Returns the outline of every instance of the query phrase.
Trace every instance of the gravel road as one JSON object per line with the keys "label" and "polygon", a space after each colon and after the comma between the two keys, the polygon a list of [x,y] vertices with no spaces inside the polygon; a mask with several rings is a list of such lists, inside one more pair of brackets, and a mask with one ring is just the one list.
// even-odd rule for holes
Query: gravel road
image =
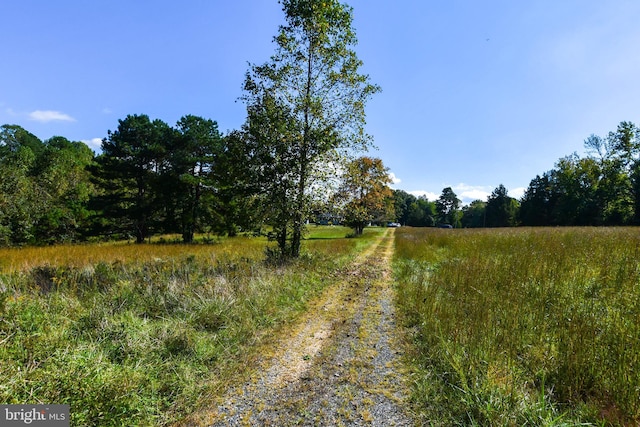
{"label": "gravel road", "polygon": [[412,426],[416,424],[407,408],[408,391],[404,382],[401,362],[402,346],[395,322],[391,273],[391,258],[393,254],[393,229],[388,229],[384,236],[361,255],[354,265],[341,275],[342,279],[327,290],[294,327],[286,331],[266,357],[253,370],[249,381],[226,392],[217,405],[194,420],[192,425],[223,426],[288,426],[292,425],[349,426]]}

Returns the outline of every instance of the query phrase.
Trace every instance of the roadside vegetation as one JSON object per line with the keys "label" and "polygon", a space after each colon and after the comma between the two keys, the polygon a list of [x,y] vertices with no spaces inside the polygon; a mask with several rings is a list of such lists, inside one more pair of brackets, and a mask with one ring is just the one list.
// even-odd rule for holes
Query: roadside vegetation
{"label": "roadside vegetation", "polygon": [[401,228],[396,231],[395,273],[398,286],[398,301],[404,324],[413,331],[414,401],[425,421],[437,425],[634,425],[640,421],[640,268],[638,260],[640,237],[634,228],[607,228],[451,230]]}
{"label": "roadside vegetation", "polygon": [[208,396],[214,395],[249,358],[254,348],[280,326],[295,319],[309,301],[336,278],[336,271],[348,264],[379,230],[370,228],[358,239],[343,238],[350,229],[339,227],[311,227],[304,251],[298,260],[279,266],[268,265],[264,259],[265,238],[233,238],[210,244],[126,244],[63,246],[54,247],[57,257],[45,263],[39,253],[49,253],[50,248],[9,249],[2,253],[2,259],[12,259],[11,254],[19,254],[23,263],[12,261],[0,272],[0,401],[4,403],[51,402],[71,405],[71,425],[121,426],[124,419],[128,425],[166,425],[186,415]]}

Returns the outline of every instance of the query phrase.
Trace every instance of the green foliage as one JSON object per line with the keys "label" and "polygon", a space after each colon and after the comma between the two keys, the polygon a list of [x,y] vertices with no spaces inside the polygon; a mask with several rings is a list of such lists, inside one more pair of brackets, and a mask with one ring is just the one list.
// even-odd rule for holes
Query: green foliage
{"label": "green foliage", "polygon": [[102,192],[96,200],[96,207],[117,226],[121,232],[127,232],[135,236],[136,242],[141,243],[150,235],[152,228],[158,224],[162,206],[159,200],[160,175],[165,165],[164,161],[173,137],[173,130],[165,123],[159,120],[151,121],[147,115],[129,115],[124,119],[120,120],[117,131],[109,131],[102,144],[102,154],[95,159],[99,167],[94,171]]}
{"label": "green foliage", "polygon": [[487,203],[480,200],[474,200],[468,205],[463,207],[462,212],[462,217],[461,222],[463,228],[474,228],[485,227],[487,223],[486,218],[486,213]]}
{"label": "green foliage", "polygon": [[88,215],[86,204],[93,190],[86,167],[92,163],[93,152],[83,142],[72,142],[62,137],[54,137],[43,143],[34,136],[18,126],[3,125],[0,134],[0,168],[4,174],[0,186],[0,245],[16,245],[40,243],[49,243],[78,240],[82,236]]}
{"label": "green foliage", "polygon": [[416,199],[415,196],[412,195],[403,190],[395,189],[393,192],[395,215],[395,220],[403,225],[407,225],[408,207],[411,202]]}
{"label": "green foliage", "polygon": [[461,202],[450,186],[443,189],[443,190],[441,195],[436,202],[436,209],[438,217],[438,221],[443,224],[448,224],[456,226],[458,216],[457,215]]}
{"label": "green foliage", "polygon": [[364,228],[371,223],[383,224],[389,221],[393,215],[392,208],[392,192],[388,186],[391,182],[388,171],[379,158],[360,157],[354,160],[347,165],[340,187],[334,197],[334,201],[342,205],[342,215],[345,225],[353,228],[356,235],[362,235]]}
{"label": "green foliage", "polygon": [[584,143],[589,156],[582,159],[576,154],[559,159],[554,169],[532,180],[521,202],[520,219],[524,225],[628,225],[638,222],[640,201],[639,201],[637,165],[640,160],[640,146],[637,127],[632,122],[621,122],[615,132],[611,132],[604,138],[592,134]]}
{"label": "green foliage", "polygon": [[394,204],[396,217],[396,221],[403,225],[419,227],[430,226],[435,226],[436,210],[436,204],[427,200],[425,196],[417,197],[402,190],[393,190]]}
{"label": "green foliage", "polygon": [[530,183],[521,201],[519,216],[520,220],[523,225],[534,226],[552,225],[552,213],[555,202],[556,196],[552,189],[551,182],[552,178],[550,173],[545,173],[542,177],[536,176]]}
{"label": "green foliage", "polygon": [[519,204],[516,200],[508,196],[506,188],[501,183],[492,193],[489,197],[485,207],[484,217],[485,225],[489,227],[509,227],[517,225],[517,216]]}
{"label": "green foliage", "polygon": [[42,153],[44,147],[41,141],[37,137],[21,127],[16,125],[4,125],[0,127],[0,158],[10,158],[14,156],[19,156],[20,151],[25,149],[37,157]]}
{"label": "green foliage", "polygon": [[403,285],[398,288],[398,299],[404,323],[415,330],[416,386],[414,399],[424,412],[426,419],[436,420],[443,425],[575,425],[579,423],[622,425],[635,424],[640,418],[640,363],[638,342],[640,309],[637,283],[640,279],[636,252],[640,241],[635,231],[627,228],[573,229],[466,230],[454,233],[433,229],[400,229],[396,231],[396,280]]}
{"label": "green foliage", "polygon": [[164,186],[165,190],[170,191],[169,201],[175,205],[176,214],[180,219],[180,227],[184,242],[188,243],[192,242],[196,231],[203,231],[205,222],[213,223],[215,221],[220,222],[220,218],[216,218],[215,211],[216,203],[214,189],[218,187],[214,173],[220,167],[219,162],[223,149],[222,138],[216,122],[198,117],[189,115],[183,117],[178,121],[177,128],[178,133],[168,156],[171,169],[167,174],[171,178],[169,184]]}
{"label": "green foliage", "polygon": [[180,233],[185,243],[192,243],[196,232],[207,232],[235,234],[239,225],[249,228],[254,224],[253,219],[240,214],[250,209],[243,178],[239,173],[243,158],[239,150],[235,133],[227,137],[222,136],[215,121],[191,115],[183,116],[173,129],[160,120],[151,121],[146,115],[133,115],[119,121],[119,127],[103,141],[103,152],[97,159],[97,166],[92,171],[100,192],[93,200],[93,206],[97,212],[94,232],[106,235],[112,234],[119,236],[134,235],[138,244],[157,233]]}
{"label": "green foliage", "polygon": [[248,118],[243,137],[247,145],[248,162],[257,178],[258,194],[263,195],[269,208],[266,217],[269,224],[273,226],[282,257],[299,257],[305,219],[311,214],[313,188],[318,188],[327,178],[324,173],[328,164],[342,151],[354,148],[367,148],[370,138],[364,133],[365,103],[380,88],[369,83],[369,77],[358,72],[362,64],[352,48],[356,43],[356,36],[351,27],[353,10],[335,0],[308,0],[298,1],[282,0],[286,23],[275,38],[276,51],[269,62],[261,66],[253,65],[246,76],[244,99],[248,107]]}

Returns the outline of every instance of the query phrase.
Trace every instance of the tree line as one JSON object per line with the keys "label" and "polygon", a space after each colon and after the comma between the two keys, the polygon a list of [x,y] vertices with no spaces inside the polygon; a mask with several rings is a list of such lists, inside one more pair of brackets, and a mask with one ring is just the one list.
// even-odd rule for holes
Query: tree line
{"label": "tree line", "polygon": [[501,183],[485,201],[475,200],[463,207],[451,187],[445,188],[438,199],[432,202],[423,197],[417,197],[401,190],[394,190],[396,218],[401,224],[413,226],[435,226],[445,224],[457,227],[473,228],[479,227],[546,226],[615,226],[640,224],[640,131],[634,123],[623,120],[616,129],[605,136],[590,135],[584,142],[586,153],[582,158],[576,153],[560,158],[552,169],[532,179],[523,196],[518,200],[509,196],[506,188]]}
{"label": "tree line", "polygon": [[[234,236],[241,231],[260,233],[277,226],[283,207],[278,205],[277,196],[286,190],[276,172],[267,169],[275,166],[271,159],[259,160],[256,147],[248,143],[240,130],[222,135],[215,121],[191,115],[184,116],[172,127],[158,119],[152,120],[146,115],[130,115],[118,121],[118,127],[102,141],[102,152],[97,155],[84,143],[57,136],[44,141],[18,125],[0,126],[0,170],[4,178],[0,181],[0,246],[87,241],[91,239],[132,239],[141,244],[153,235],[180,234],[185,243],[193,242],[195,232]],[[341,171],[330,171],[337,184],[315,190],[315,200],[302,220],[315,222],[322,214],[353,228],[358,235],[371,221],[381,224],[393,218],[389,172],[379,158],[359,157],[343,163]]]}
{"label": "tree line", "polygon": [[[46,244],[94,239],[133,239],[138,243],[158,234],[180,234],[184,242],[192,242],[196,233],[235,235],[240,231],[260,233],[268,229],[276,230],[286,205],[278,207],[278,198],[286,199],[288,189],[271,158],[247,141],[248,127],[222,135],[215,121],[191,115],[184,116],[172,127],[160,120],[152,120],[146,115],[129,115],[102,141],[102,153],[97,155],[84,143],[56,136],[44,141],[16,124],[0,126],[0,245]],[[340,223],[353,227],[358,235],[367,224],[384,224],[391,221],[410,226],[497,227],[518,226],[637,225],[640,221],[640,131],[632,122],[621,122],[616,130],[603,137],[592,135],[585,140],[586,155],[582,157],[575,153],[559,159],[554,168],[533,178],[520,201],[510,197],[505,186],[499,185],[485,201],[475,200],[464,207],[450,186],[434,201],[389,188],[388,170],[379,158],[361,157],[346,162],[339,173],[333,164],[326,163],[324,186],[317,188],[302,222]],[[287,243],[289,235],[275,236]]]}
{"label": "tree line", "polygon": [[485,201],[475,200],[468,205],[462,206],[461,201],[450,186],[445,188],[437,200],[431,202],[424,196],[417,197],[402,190],[394,190],[394,199],[395,215],[398,222],[403,225],[418,227],[444,227],[461,228],[502,227],[515,226],[519,224],[519,216],[520,202],[508,195],[508,191],[501,183]]}

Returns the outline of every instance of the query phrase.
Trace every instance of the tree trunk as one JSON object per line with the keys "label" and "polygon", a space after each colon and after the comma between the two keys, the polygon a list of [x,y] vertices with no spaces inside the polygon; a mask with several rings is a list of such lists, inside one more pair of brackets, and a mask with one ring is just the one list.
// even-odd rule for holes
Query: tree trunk
{"label": "tree trunk", "polygon": [[304,200],[304,192],[306,177],[306,163],[304,160],[301,165],[300,178],[298,190],[296,206],[294,215],[293,226],[293,231],[290,256],[293,258],[297,258],[300,254],[301,240],[303,228]]}
{"label": "tree trunk", "polygon": [[300,163],[299,179],[297,192],[297,196],[294,217],[292,243],[291,246],[291,257],[295,258],[299,257],[303,228],[305,200],[305,190],[307,183],[308,161],[308,149],[310,129],[309,116],[312,79],[312,73],[314,57],[313,41],[309,40],[309,55],[307,61],[307,70],[305,94],[304,119],[304,128],[302,138],[302,144],[299,161]]}
{"label": "tree trunk", "polygon": [[184,231],[182,236],[183,240],[183,243],[192,243],[194,238],[194,233],[192,229],[188,229]]}
{"label": "tree trunk", "polygon": [[146,236],[144,223],[144,219],[136,222],[136,244],[140,244],[144,243]]}
{"label": "tree trunk", "polygon": [[279,249],[280,247],[280,252],[283,257],[287,257],[289,255],[287,252],[286,240],[287,234],[287,226],[285,223],[282,228],[279,232],[279,234],[277,238]]}

